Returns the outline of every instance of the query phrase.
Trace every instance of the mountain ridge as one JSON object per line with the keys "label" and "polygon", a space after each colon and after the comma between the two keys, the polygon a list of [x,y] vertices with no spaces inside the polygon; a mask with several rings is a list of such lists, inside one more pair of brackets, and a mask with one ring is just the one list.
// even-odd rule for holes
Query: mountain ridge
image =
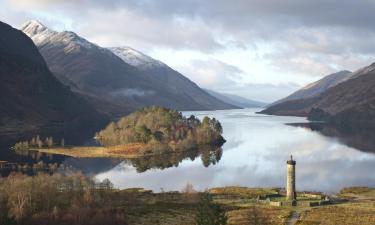
{"label": "mountain ridge", "polygon": [[278,115],[301,116],[307,117],[311,120],[320,120],[343,124],[358,123],[367,124],[375,124],[375,63],[357,70],[353,72],[350,78],[326,90],[326,91],[315,97],[288,101],[269,107],[260,113]]}
{"label": "mountain ridge", "polygon": [[189,80],[181,74],[166,66],[156,68],[151,71],[148,67],[144,70],[127,63],[109,49],[101,47],[86,40],[73,32],[66,31],[60,32],[53,31],[39,22],[31,21],[24,24],[21,28],[27,34],[34,40],[39,50],[45,59],[51,70],[60,81],[66,85],[70,86],[72,90],[83,95],[97,109],[101,112],[114,117],[125,115],[141,107],[152,105],[159,105],[180,110],[203,110],[226,109],[235,107],[218,100],[202,90],[194,83]]}
{"label": "mountain ridge", "polygon": [[71,125],[76,128],[84,126],[100,126],[106,121],[105,117],[99,114],[80,97],[70,91],[69,87],[63,85],[53,76],[32,40],[22,32],[14,28],[7,24],[0,22],[0,58],[0,93],[2,97],[0,99],[0,125],[2,128],[2,132],[10,132],[15,129],[19,134],[24,130],[37,130],[44,126],[48,126],[52,124],[62,124],[66,127]]}
{"label": "mountain ridge", "polygon": [[331,87],[332,87],[348,79],[352,76],[352,72],[347,70],[343,70],[341,71],[327,75],[320,79],[316,81],[306,85],[298,90],[294,92],[286,97],[276,101],[276,102],[271,103],[268,107],[276,105],[286,101],[302,99],[305,98],[309,98],[317,96],[321,93],[322,93]]}

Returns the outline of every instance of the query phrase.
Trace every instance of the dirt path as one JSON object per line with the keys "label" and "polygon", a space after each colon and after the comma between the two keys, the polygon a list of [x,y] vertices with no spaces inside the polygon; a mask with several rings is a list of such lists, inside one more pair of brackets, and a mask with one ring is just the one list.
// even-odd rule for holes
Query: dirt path
{"label": "dirt path", "polygon": [[297,221],[299,218],[300,214],[301,213],[297,211],[293,211],[292,214],[289,219],[287,223],[287,225],[294,225]]}

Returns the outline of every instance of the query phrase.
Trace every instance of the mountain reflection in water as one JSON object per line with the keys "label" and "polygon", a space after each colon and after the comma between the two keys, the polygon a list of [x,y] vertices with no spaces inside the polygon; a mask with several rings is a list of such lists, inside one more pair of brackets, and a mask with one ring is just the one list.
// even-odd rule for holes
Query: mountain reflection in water
{"label": "mountain reflection in water", "polygon": [[243,109],[234,110],[182,112],[188,116],[193,114],[200,118],[207,116],[214,117],[220,121],[224,131],[223,135],[227,142],[219,149],[209,149],[201,148],[193,151],[131,159],[95,158],[77,158],[55,155],[36,154],[32,155],[20,155],[2,146],[0,150],[0,161],[7,161],[11,163],[37,163],[41,161],[47,164],[56,163],[61,168],[79,170],[100,180],[107,178],[118,188],[140,187],[157,191],[181,190],[188,183],[192,183],[195,189],[200,190],[211,187],[238,185],[252,187],[284,187],[286,179],[286,161],[292,153],[297,162],[296,169],[296,190],[307,190],[329,192],[336,192],[346,186],[375,186],[375,176],[373,172],[375,168],[374,140],[375,133],[373,129],[356,127],[346,128],[329,126],[324,124],[307,124],[306,118],[273,116],[256,114],[260,109]]}
{"label": "mountain reflection in water", "polygon": [[316,131],[325,136],[330,137],[337,138],[338,140],[346,145],[364,152],[375,153],[375,137],[374,139],[375,131],[375,127],[371,127],[367,126],[367,127],[351,125],[341,126],[335,126],[331,124],[319,123],[293,123],[288,125],[299,127],[303,127],[308,129],[312,131]]}

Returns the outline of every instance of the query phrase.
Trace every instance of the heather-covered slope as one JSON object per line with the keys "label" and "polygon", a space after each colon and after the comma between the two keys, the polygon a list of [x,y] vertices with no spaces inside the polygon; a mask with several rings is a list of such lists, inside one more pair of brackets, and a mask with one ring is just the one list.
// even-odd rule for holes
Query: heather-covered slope
{"label": "heather-covered slope", "polygon": [[69,88],[63,85],[53,76],[32,40],[22,32],[4,23],[0,22],[0,116],[0,126],[2,132],[12,132],[16,131],[19,133],[25,130],[35,130],[43,126],[48,126],[52,125],[60,127],[65,126],[82,127],[99,125],[104,122],[104,117],[97,112],[82,99],[71,92]]}

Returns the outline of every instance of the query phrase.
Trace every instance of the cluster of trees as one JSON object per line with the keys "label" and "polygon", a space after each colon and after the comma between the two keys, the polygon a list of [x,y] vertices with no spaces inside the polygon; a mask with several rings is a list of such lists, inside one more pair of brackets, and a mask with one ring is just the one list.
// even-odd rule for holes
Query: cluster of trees
{"label": "cluster of trees", "polygon": [[95,182],[94,180],[79,173],[67,175],[58,174],[50,175],[41,173],[33,177],[20,174],[13,174],[5,178],[0,178],[0,224],[82,224],[83,220],[87,224],[126,224],[122,213],[111,208],[111,201],[107,193],[112,192],[113,186],[109,179],[102,182]]}
{"label": "cluster of trees", "polygon": [[103,130],[96,134],[96,138],[102,145],[117,145],[140,142],[152,145],[163,144],[172,149],[183,149],[196,147],[198,145],[219,145],[223,144],[224,140],[222,136],[223,129],[219,121],[213,118],[206,117],[201,121],[193,115],[187,118],[183,116],[180,112],[162,107],[152,106],[140,110],[120,119],[118,122],[112,122]]}
{"label": "cluster of trees", "polygon": [[[54,142],[53,137],[46,137],[45,140],[41,139],[39,135],[35,136],[37,137],[34,137],[30,140],[23,141],[16,143],[13,147],[14,150],[27,150],[31,148],[35,148],[52,147],[56,145],[58,145]],[[65,145],[65,141],[63,137],[60,142],[60,146],[64,147]]]}

